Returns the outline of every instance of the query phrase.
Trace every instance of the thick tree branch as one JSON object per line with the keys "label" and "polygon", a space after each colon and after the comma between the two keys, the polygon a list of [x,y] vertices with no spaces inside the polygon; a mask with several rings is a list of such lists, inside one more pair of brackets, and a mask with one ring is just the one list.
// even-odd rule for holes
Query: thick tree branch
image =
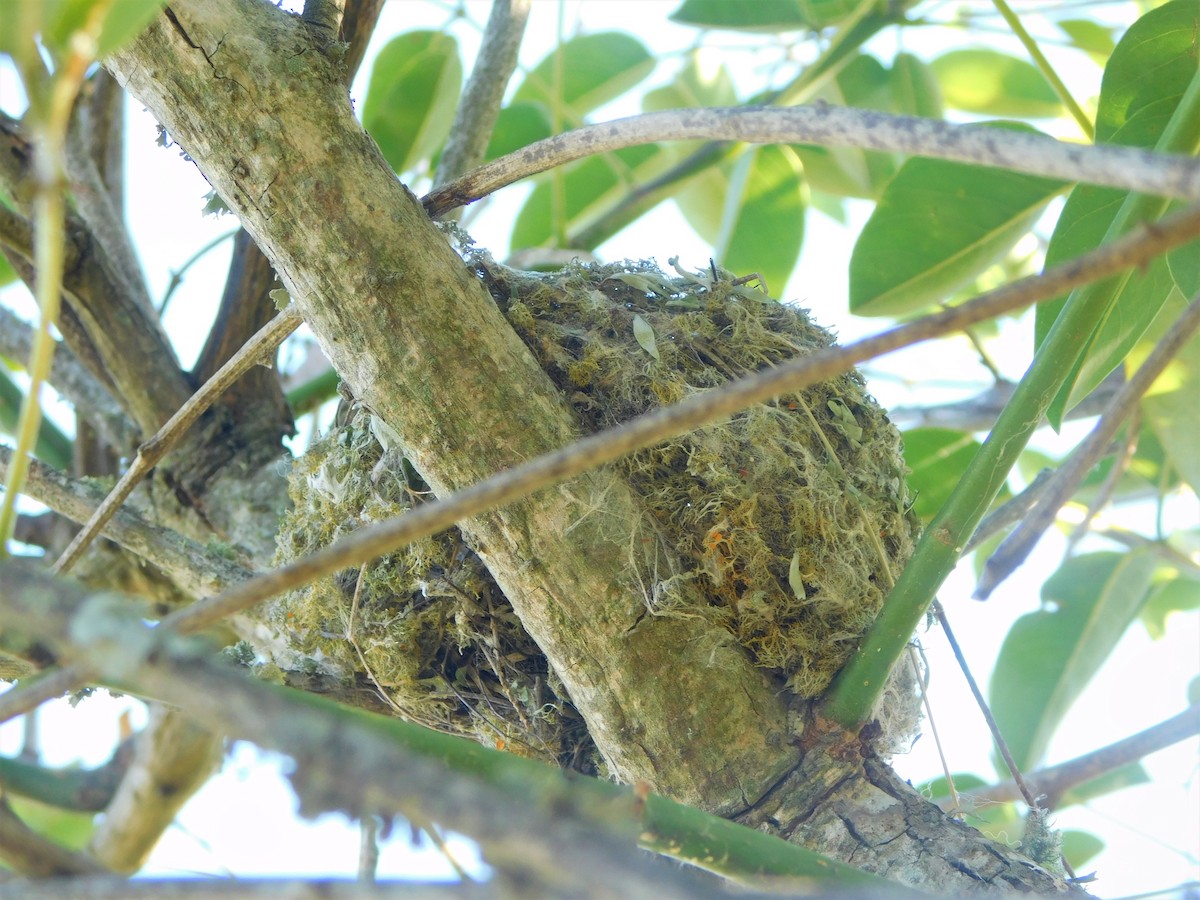
{"label": "thick tree branch", "polygon": [[1200,162],[1190,157],[1164,155],[1130,147],[1072,145],[1040,135],[1002,129],[955,125],[939,121],[820,104],[791,108],[744,107],[671,110],[646,114],[585,127],[548,138],[484,166],[426,195],[422,201],[431,216],[437,217],[524,178],[577,159],[630,146],[669,140],[710,139],[751,143],[801,143],[889,151],[1008,169],[1045,177],[1086,182],[1158,195],[1200,200]]}
{"label": "thick tree branch", "polygon": [[[130,92],[149,107],[201,168],[271,260],[329,358],[359,400],[403,437],[405,453],[438,496],[571,442],[578,427],[568,405],[504,319],[490,296],[387,166],[352,115],[339,71],[316,49],[299,19],[255,0],[181,0],[128,47],[111,56],[108,65]],[[550,660],[613,770],[629,781],[643,779],[677,798],[719,809],[735,809],[777,779],[799,754],[783,744],[788,720],[783,700],[720,626],[705,622],[647,617],[628,562],[644,518],[629,487],[607,471],[467,523],[464,529],[529,631]],[[604,517],[584,515],[591,508],[603,509]]]}
{"label": "thick tree branch", "polygon": [[223,756],[224,742],[221,737],[195,724],[183,714],[159,704],[152,704],[149,723],[138,736],[130,766],[88,844],[91,856],[112,871],[132,874],[141,868],[166,828],[173,822],[180,809],[217,769]]}
{"label": "thick tree branch", "polygon": [[250,678],[211,659],[207,647],[145,625],[131,606],[108,594],[89,598],[85,590],[15,562],[0,562],[8,602],[0,606],[0,624],[20,627],[101,674],[106,682],[161,697],[215,730],[288,754],[295,763],[292,779],[304,815],[339,810],[353,815],[406,815],[433,820],[478,840],[489,863],[502,873],[550,885],[554,893],[607,889],[621,896],[692,897],[705,886],[679,870],[658,866],[635,851],[637,839],[709,855],[680,857],[701,865],[728,865],[731,852],[741,854],[745,875],[798,876],[833,884],[881,887],[878,878],[680,805],[596,779],[566,781],[556,769],[400,721],[372,716]]}
{"label": "thick tree branch", "polygon": [[[100,355],[102,368],[114,381],[117,396],[144,432],[154,431],[191,393],[170,344],[151,305],[131,248],[121,220],[116,216],[95,168],[83,149],[73,148],[69,173],[76,185],[77,212],[67,214],[62,285],[63,296],[84,326],[89,340]],[[0,187],[15,201],[19,211],[26,212],[30,196],[32,148],[17,122],[0,114]],[[20,258],[15,268],[25,282],[32,285],[35,275],[31,245],[29,250],[13,247]]]}

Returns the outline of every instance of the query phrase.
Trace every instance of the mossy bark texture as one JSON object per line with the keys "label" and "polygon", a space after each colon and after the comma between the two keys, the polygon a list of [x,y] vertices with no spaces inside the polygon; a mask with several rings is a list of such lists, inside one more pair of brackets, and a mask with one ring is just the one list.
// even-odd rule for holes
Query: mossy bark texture
{"label": "mossy bark texture", "polygon": [[[123,85],[150,109],[200,168],[270,258],[335,367],[364,404],[402,435],[406,453],[436,494],[443,495],[568,442],[576,435],[569,409],[479,283],[393,173],[354,118],[341,77],[299,18],[254,0],[173,3],[144,35],[108,63]],[[722,630],[700,621],[649,618],[638,593],[630,588],[628,553],[641,516],[627,486],[603,471],[463,526],[473,544],[558,672],[609,765],[624,780],[643,780],[676,799],[718,811],[734,812],[761,795],[798,757],[786,742],[786,710],[774,690]]]}
{"label": "mossy bark texture", "polygon": [[[341,75],[300,19],[263,0],[182,0],[172,3],[140,39],[106,62],[120,82],[157,117],[226,201],[272,262],[334,366],[362,404],[401,435],[405,453],[435,494],[443,495],[571,441],[578,430],[569,406],[505,320],[488,293],[392,172],[353,116]],[[745,813],[801,760],[778,689],[720,627],[700,619],[649,616],[629,563],[644,515],[628,484],[606,470],[462,525],[464,533],[558,673],[612,771],[680,801],[727,814]],[[957,892],[1014,886],[963,872],[939,859],[931,869],[922,861],[938,852],[937,842],[902,832],[888,835],[887,858],[906,855],[905,880]],[[864,836],[875,810],[847,804],[836,813],[844,823],[861,822]],[[869,838],[858,843],[850,861],[872,869],[876,850]],[[1050,891],[1062,883],[1034,872],[1028,883],[1033,890]],[[807,807],[790,815],[790,830],[817,810]],[[866,780],[861,764],[846,778]],[[819,833],[804,837],[822,851]],[[936,883],[948,873],[960,881]]]}

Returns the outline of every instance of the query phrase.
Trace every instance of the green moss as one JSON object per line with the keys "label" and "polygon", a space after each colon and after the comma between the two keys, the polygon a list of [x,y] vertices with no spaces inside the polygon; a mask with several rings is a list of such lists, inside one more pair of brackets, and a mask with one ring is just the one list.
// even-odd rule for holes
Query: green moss
{"label": "green moss", "polygon": [[[655,616],[704,617],[722,628],[799,698],[820,696],[879,611],[886,590],[911,553],[916,522],[909,514],[899,436],[854,372],[634,455],[617,465],[640,497],[648,533],[658,535],[631,576]],[[275,621],[307,661],[385,697],[399,715],[428,726],[587,771],[600,767],[584,726],[559,682],[486,569],[455,530],[286,595],[274,608]],[[805,314],[721,273],[666,275],[649,263],[570,267],[550,274],[515,272],[469,252],[469,261],[523,340],[572,405],[583,431],[597,431],[767,366],[830,346],[834,338]],[[290,480],[294,507],[280,532],[278,563],[300,558],[365,525],[401,514],[427,497],[427,488],[399,455],[399,438],[360,409],[297,461]]]}
{"label": "green moss", "polygon": [[[305,660],[348,682],[378,693],[403,717],[444,732],[460,734],[528,756],[591,770],[594,751],[579,715],[565,699],[565,693],[480,560],[455,530],[416,542],[360,568],[346,570],[283,596],[272,609],[273,622]],[[296,462],[289,480],[294,504],[279,533],[277,563],[300,558],[368,524],[403,514],[429,493],[393,447],[385,451],[377,435],[391,446],[389,431],[360,409],[349,423],[331,431]]]}
{"label": "green moss", "polygon": [[[703,615],[729,629],[758,665],[780,674],[795,694],[813,698],[825,689],[881,606],[886,590],[911,553],[915,522],[909,514],[899,436],[854,372],[743,412],[722,425],[706,428],[636,455],[619,464],[642,499],[644,508],[706,595],[706,606],[685,612]],[[478,254],[471,260],[515,329],[573,405],[585,431],[594,432],[787,359],[830,346],[834,339],[803,311],[780,303],[724,273],[664,273],[649,262],[600,266],[575,265],[547,275],[513,272]],[[654,602],[676,608],[679,592],[654,589]],[[648,350],[647,324],[658,359]]]}

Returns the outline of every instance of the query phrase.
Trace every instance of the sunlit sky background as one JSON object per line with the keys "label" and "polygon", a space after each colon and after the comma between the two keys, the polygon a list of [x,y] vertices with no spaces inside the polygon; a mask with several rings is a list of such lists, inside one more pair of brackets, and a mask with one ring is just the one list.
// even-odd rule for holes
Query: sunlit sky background
{"label": "sunlit sky background", "polygon": [[[157,848],[144,874],[354,874],[358,850],[357,829],[334,815],[309,824],[295,820],[293,796],[278,774],[287,762],[236,744],[221,774],[191,801]],[[1171,886],[1200,877],[1200,788],[1194,740],[1147,758],[1152,782],[1054,815],[1059,827],[1087,829],[1103,838],[1109,848],[1086,869],[1099,869],[1098,895],[1111,897]],[[1143,729],[1183,710],[1185,684],[1200,668],[1200,616],[1174,620],[1167,638],[1153,643],[1136,623],[1072,711],[1049,749],[1049,762],[1060,762]],[[198,248],[234,227],[233,219],[200,216],[207,183],[176,149],[156,146],[155,122],[136,102],[130,104],[128,156],[129,218],[154,296],[162,297],[170,278]],[[666,20],[677,0],[589,0],[565,3],[536,0],[520,59],[529,68],[553,48],[557,34],[627,29],[636,20],[637,36],[662,59],[677,57],[695,42],[696,33]],[[810,210],[800,266],[780,297],[811,308],[816,318],[848,340],[879,330],[886,323],[847,314],[847,266],[854,237],[871,210],[867,203],[851,203],[848,227]],[[969,599],[973,581],[970,571],[956,571],[939,594],[978,677],[985,682],[1000,642],[1015,617],[1038,608],[1038,585],[1061,560],[1064,542],[1054,533],[1025,568],[983,605]],[[932,353],[919,347],[869,366],[872,392],[887,406],[963,398],[989,386],[990,377],[964,339]],[[931,701],[951,770],[991,777],[990,738],[940,633],[934,630],[921,636],[932,670]],[[96,764],[106,759],[117,737],[115,709],[128,709],[137,725],[143,718],[139,705],[127,699],[94,698],[75,708],[53,703],[40,716],[47,764]],[[228,241],[191,267],[170,305],[165,324],[186,367],[195,358],[216,308],[229,257]],[[679,256],[685,266],[706,267],[711,250],[692,231],[673,204],[665,204],[599,248],[601,259]],[[353,92],[360,102],[373,56],[387,38],[407,29],[445,27],[461,5],[468,19],[452,24],[469,68],[490,4],[390,0]],[[928,58],[954,48],[980,43],[957,29],[932,27],[887,32],[868,46],[886,63],[901,49]],[[502,192],[465,223],[479,244],[502,254],[508,249],[508,226],[528,190],[519,186]],[[380,874],[452,878],[450,865],[432,847],[413,853],[404,832],[385,844]],[[1041,45],[1077,98],[1095,98],[1101,71],[1082,54],[1046,41]],[[1008,376],[1019,377],[1033,345],[1029,319],[1004,325],[998,357]],[[721,59],[743,87],[762,77],[747,37],[723,34]],[[941,773],[928,733],[895,765],[916,784]],[[675,74],[668,61],[631,98],[623,98],[591,117],[600,120],[639,112],[637,97]],[[1137,16],[1131,3],[1080,4],[1076,15],[1127,24]],[[1060,453],[1087,432],[1088,423],[1038,435],[1037,445]],[[1035,13],[1042,2],[1014,3],[1034,35],[1053,36],[1057,31]],[[986,44],[1022,57],[1022,50],[993,15]],[[12,71],[0,69],[0,103],[9,113],[20,108]],[[21,288],[0,291],[1,300],[31,319],[34,306]],[[14,753],[19,745],[19,725],[0,726],[0,752]],[[1197,519],[1195,496],[1177,500],[1172,511],[1191,523]],[[930,19],[951,21],[958,3],[924,7]],[[454,841],[454,852],[468,863],[473,857],[468,841]],[[983,0],[962,5],[978,13],[991,9]],[[301,451],[312,423],[304,422],[296,448]]]}

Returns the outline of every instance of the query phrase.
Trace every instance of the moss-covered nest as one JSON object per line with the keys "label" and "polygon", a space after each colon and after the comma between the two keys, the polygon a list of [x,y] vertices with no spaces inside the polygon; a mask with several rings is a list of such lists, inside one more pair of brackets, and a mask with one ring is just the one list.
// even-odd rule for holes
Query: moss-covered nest
{"label": "moss-covered nest", "polygon": [[[911,556],[917,520],[910,514],[899,433],[866,390],[860,374],[851,372],[797,394],[748,409],[731,420],[670,441],[618,464],[643,500],[644,508],[708,597],[706,608],[686,610],[719,620],[749,652],[756,664],[780,675],[795,695],[815,698],[828,686],[876,615],[896,573]],[[480,253],[471,260],[510,322],[575,409],[584,430],[592,433],[771,365],[830,346],[835,338],[801,310],[774,300],[752,283],[717,270],[665,274],[651,262],[572,266],[544,275],[507,270]],[[653,600],[664,612],[679,596],[661,582]]]}
{"label": "moss-covered nest", "polygon": [[[444,732],[468,736],[482,743],[585,772],[595,771],[594,748],[581,717],[565,698],[563,688],[479,558],[454,530],[418,541],[362,567],[349,569],[286,594],[271,610],[276,626],[289,637],[292,648],[348,683],[375,690],[400,717]],[[346,423],[336,426],[296,461],[289,477],[293,506],[279,530],[277,563],[300,558],[366,525],[403,514],[428,496],[428,489],[397,451],[393,432],[376,417],[356,407]]]}
{"label": "moss-covered nest", "polygon": [[[819,696],[875,617],[888,587],[911,553],[916,525],[908,507],[899,435],[853,372],[630,457],[617,464],[641,498],[646,519],[676,554],[673,572],[637,572],[654,614],[702,615],[726,628],[759,664],[801,699]],[[597,754],[557,678],[477,556],[454,530],[287,595],[275,608],[278,623],[299,650],[349,681],[375,688],[404,718],[574,768],[590,770]],[[834,338],[800,310],[778,302],[747,282],[718,271],[666,275],[651,262],[569,266],[549,274],[516,272],[468,250],[469,261],[511,323],[574,409],[583,432],[598,431],[767,366],[830,346]],[[427,488],[400,455],[398,435],[361,409],[297,460],[291,478],[295,508],[279,532],[279,562],[299,558],[364,525],[400,514],[425,498]],[[685,580],[699,587],[704,605],[681,607],[698,592],[677,590]]]}

